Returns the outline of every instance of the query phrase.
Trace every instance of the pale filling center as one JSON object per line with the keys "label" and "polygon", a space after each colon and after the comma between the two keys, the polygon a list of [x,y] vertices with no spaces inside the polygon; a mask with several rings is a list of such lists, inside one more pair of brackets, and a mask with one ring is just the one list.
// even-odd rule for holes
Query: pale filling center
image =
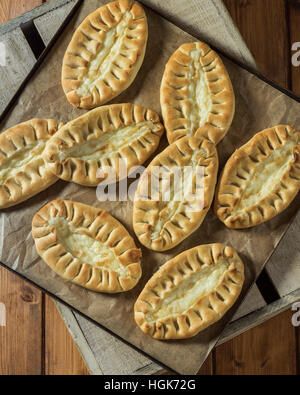
{"label": "pale filling center", "polygon": [[78,95],[85,97],[89,95],[92,89],[97,83],[100,80],[104,80],[107,75],[110,71],[111,66],[115,61],[122,49],[123,44],[123,40],[126,34],[128,28],[128,24],[132,17],[131,13],[127,11],[124,15],[122,19],[118,24],[107,31],[103,42],[99,51],[96,55],[94,59],[90,62],[87,73],[83,78],[81,82],[81,86],[77,90]]}
{"label": "pale filling center", "polygon": [[159,127],[150,121],[146,121],[136,125],[124,127],[117,130],[113,130],[102,134],[99,138],[93,139],[70,149],[71,150],[60,151],[58,155],[61,162],[70,157],[79,158],[86,161],[93,160],[98,160],[107,158],[111,158],[123,148],[129,145],[132,141],[136,140],[145,134],[150,130],[157,131]]}
{"label": "pale filling center", "polygon": [[205,124],[212,109],[212,102],[209,89],[205,71],[203,69],[200,58],[201,58],[201,52],[197,50],[193,50],[191,54],[192,61],[191,61],[188,79],[189,81],[188,88],[189,112],[188,117],[191,123],[189,135],[194,135],[197,129]]}
{"label": "pale filling center", "polygon": [[203,297],[215,289],[222,280],[225,273],[231,264],[227,260],[220,258],[216,265],[206,265],[202,266],[199,272],[193,273],[180,284],[169,291],[167,293],[160,301],[156,307],[150,312],[146,314],[147,320],[150,324],[160,319],[166,318],[170,316],[176,316],[184,313],[195,304]]}
{"label": "pale filling center", "polygon": [[295,144],[293,141],[288,141],[282,148],[274,151],[262,162],[258,165],[250,176],[246,188],[244,189],[242,197],[238,205],[236,210],[243,210],[243,209],[256,204],[273,191],[277,189],[283,176],[286,172],[290,163],[293,158],[292,149]]}
{"label": "pale filling center", "polygon": [[63,217],[58,217],[49,219],[49,225],[54,227],[57,233],[59,243],[63,246],[66,251],[76,258],[83,264],[88,264],[94,267],[101,268],[109,271],[113,271],[117,273],[122,277],[128,276],[128,270],[119,261],[112,248],[109,248],[106,244],[95,239],[81,232],[75,228]]}
{"label": "pale filling center", "polygon": [[46,141],[40,140],[36,144],[28,146],[25,148],[17,150],[12,156],[6,159],[0,167],[0,182],[4,183],[8,179],[13,177],[17,174],[24,171],[24,169],[30,162],[34,160],[38,160],[42,158],[42,154],[45,148]]}
{"label": "pale filling center", "polygon": [[[199,151],[196,151],[192,156],[189,164],[185,165],[187,166],[170,168],[170,173],[163,173],[165,178],[159,183],[159,190],[161,199],[159,203],[158,214],[158,218],[152,228],[151,237],[152,240],[159,238],[166,224],[174,218],[177,213],[185,212],[189,210],[192,212],[198,212],[203,209],[204,197],[204,175],[204,171],[199,162]],[[194,185],[196,180],[196,186]]]}

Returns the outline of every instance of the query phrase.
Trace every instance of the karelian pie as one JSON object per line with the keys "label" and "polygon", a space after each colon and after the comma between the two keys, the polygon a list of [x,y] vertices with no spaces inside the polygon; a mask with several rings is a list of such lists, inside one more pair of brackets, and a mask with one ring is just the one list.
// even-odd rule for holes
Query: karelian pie
{"label": "karelian pie", "polygon": [[215,211],[220,220],[229,228],[243,229],[255,226],[271,219],[286,209],[298,193],[300,186],[300,132],[289,126],[280,125],[263,131],[255,135],[249,142],[234,153],[228,161],[221,176],[217,190],[215,204]]}
{"label": "karelian pie", "polygon": [[244,281],[244,265],[234,249],[220,244],[201,245],[184,252],[172,259],[161,267],[148,282],[139,297],[134,307],[136,323],[144,333],[161,340],[182,339],[193,337],[222,318],[227,311],[233,306],[241,292]]}
{"label": "karelian pie", "polygon": [[22,123],[11,128],[4,132],[0,136],[0,209],[11,207],[23,202],[43,191],[55,183],[58,179],[46,166],[42,154],[45,148],[46,143],[57,131],[62,125],[59,121],[55,120],[37,119],[32,120]]}
{"label": "karelian pie", "polygon": [[143,9],[139,4],[130,0],[119,0],[104,5],[88,16],[77,29],[68,47],[63,60],[62,77],[62,85],[68,101],[74,106],[86,109],[91,109],[102,105],[115,98],[132,84],[144,60],[148,36],[147,18]]}
{"label": "karelian pie", "polygon": [[161,104],[163,116],[168,138],[170,144],[179,139],[185,136],[204,137],[216,144],[217,144],[223,139],[231,125],[235,110],[235,98],[233,88],[227,71],[220,57],[206,44],[202,42],[196,42],[182,45],[171,57],[166,66],[161,87]]}
{"label": "karelian pie", "polygon": [[141,251],[136,248],[134,241],[122,224],[110,215],[106,211],[82,204],[63,200],[55,200],[43,207],[35,216],[32,223],[32,232],[38,254],[56,273],[65,279],[92,291],[108,293],[117,293],[131,290],[138,282],[141,276]]}
{"label": "karelian pie", "polygon": [[127,174],[120,172],[122,161],[128,173],[132,167],[141,165],[157,150],[164,129],[156,113],[141,106],[130,104],[116,104],[95,109],[65,125],[48,143],[44,155],[49,168],[56,176],[64,180],[91,187],[96,186],[102,181],[109,178],[106,168],[111,168],[118,182],[121,178],[126,178]]}
{"label": "karelian pie", "polygon": [[218,167],[218,157],[215,145],[207,140],[193,137],[185,137],[169,146],[153,160],[142,176],[137,189],[134,202],[133,223],[135,232],[140,242],[149,249],[156,251],[166,251],[176,246],[199,228],[210,208],[213,198],[217,179]]}

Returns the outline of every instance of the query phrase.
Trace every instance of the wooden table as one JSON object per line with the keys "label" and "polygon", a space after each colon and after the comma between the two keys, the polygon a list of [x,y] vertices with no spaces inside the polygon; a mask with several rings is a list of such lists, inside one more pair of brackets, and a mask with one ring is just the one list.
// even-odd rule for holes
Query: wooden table
{"label": "wooden table", "polygon": [[[0,374],[70,374],[89,374],[66,328],[51,299],[35,288],[4,269],[0,267],[0,300],[7,306],[7,328],[0,328]],[[297,36],[297,28],[300,23],[300,0],[223,0],[255,58],[261,71],[269,78],[300,95],[300,67],[291,67],[291,44],[300,40],[300,31]],[[216,348],[202,369],[200,374],[300,374],[300,329],[291,325],[292,312],[288,311],[223,345]],[[45,2],[41,0],[0,0],[0,23],[1,23]]]}

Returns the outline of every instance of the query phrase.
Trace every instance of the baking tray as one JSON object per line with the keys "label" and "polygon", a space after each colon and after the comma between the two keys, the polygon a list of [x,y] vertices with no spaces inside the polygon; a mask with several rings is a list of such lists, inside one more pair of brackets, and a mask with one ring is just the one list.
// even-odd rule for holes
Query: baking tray
{"label": "baking tray", "polygon": [[[94,193],[91,189],[81,194],[77,186],[60,183],[22,206],[2,212],[0,218],[2,229],[2,259],[4,266],[20,275],[63,303],[67,305],[147,354],[151,358],[164,365],[169,369],[181,373],[196,373],[217,341],[223,329],[234,313],[251,285],[257,277],[282,237],[297,210],[298,201],[295,201],[285,213],[272,221],[253,230],[233,232],[225,229],[210,212],[203,227],[185,242],[164,256],[165,261],[183,250],[202,243],[220,241],[236,246],[236,236],[242,234],[242,240],[248,240],[248,245],[238,249],[245,262],[247,271],[246,282],[243,293],[239,301],[223,320],[194,338],[186,341],[164,343],[155,341],[145,336],[135,327],[132,316],[132,305],[137,295],[156,267],[147,265],[142,281],[133,293],[119,297],[112,297],[105,295],[97,295],[73,286],[56,276],[37,258],[30,235],[31,213],[53,198],[78,196],[76,200],[86,202],[86,193],[90,203],[95,204]],[[237,113],[230,134],[218,148],[222,165],[234,149],[246,142],[253,134],[263,128],[285,121],[299,126],[299,98],[225,56],[223,57],[237,94]],[[94,0],[84,1],[79,11],[67,27],[63,36],[59,38],[62,28],[46,49],[31,74],[25,90],[15,98],[15,103],[11,103],[8,109],[8,115],[2,123],[2,130],[33,116],[59,118],[65,122],[83,113],[68,106],[59,86],[61,57],[68,43],[74,27],[86,15],[104,2]],[[134,85],[113,102],[132,101],[160,111],[158,98],[160,82],[164,66],[171,53],[182,43],[196,40],[149,9],[147,11],[150,30],[148,50],[145,62]],[[97,303],[116,307],[115,321],[123,324],[124,318],[132,324],[123,332],[116,328],[116,322],[107,322],[100,313],[90,306]],[[126,224],[131,214],[131,206],[121,207],[107,207],[111,213]],[[145,260],[149,262],[151,253],[144,250]],[[91,304],[77,302],[84,296]],[[18,224],[14,227],[15,218],[19,219]],[[161,149],[166,145],[166,141],[162,141]],[[6,230],[8,224],[11,229],[7,234]],[[43,91],[49,92],[50,96],[45,96]],[[17,245],[11,241],[20,240]],[[127,224],[132,234],[132,226]],[[58,91],[59,100],[55,99]],[[262,248],[258,251],[257,244]],[[143,96],[146,90],[147,98]]]}

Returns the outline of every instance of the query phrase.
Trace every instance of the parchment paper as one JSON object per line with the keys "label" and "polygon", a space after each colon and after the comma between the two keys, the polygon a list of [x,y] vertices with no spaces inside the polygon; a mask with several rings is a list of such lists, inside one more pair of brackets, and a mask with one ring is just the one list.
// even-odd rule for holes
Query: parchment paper
{"label": "parchment paper", "polygon": [[[65,281],[55,274],[37,255],[31,233],[31,220],[36,211],[52,199],[59,198],[69,199],[104,208],[124,224],[133,236],[132,221],[132,203],[128,202],[100,203],[96,197],[96,190],[58,181],[56,185],[25,203],[14,208],[2,211],[0,215],[0,259],[3,263],[61,299],[84,314],[146,353],[153,358],[177,372],[184,374],[195,374],[212,350],[225,326],[229,321],[283,235],[296,212],[299,205],[298,197],[285,212],[273,220],[254,229],[238,231],[228,230],[215,216],[211,210],[200,229],[177,247],[168,253],[155,253],[140,246],[143,251],[143,277],[137,287],[131,292],[113,296],[91,292]],[[243,294],[239,301],[221,321],[192,339],[167,342],[155,341],[145,335],[136,327],[133,317],[133,304],[147,281],[160,265],[185,250],[201,244],[223,242],[237,249],[246,266],[246,278]],[[296,127],[300,128],[300,104],[224,58],[225,64],[231,77],[236,95],[236,115],[230,132],[218,148],[222,167],[232,152],[246,142],[258,131],[281,123],[289,123]],[[68,103],[61,88],[60,81],[62,59],[75,27],[91,12],[106,1],[86,0],[77,14],[22,94],[7,119],[1,126],[1,130],[35,117],[46,118],[55,118],[66,122],[84,113],[84,111],[75,109]],[[145,61],[133,85],[113,102],[131,102],[143,105],[160,113],[159,90],[164,67],[170,56],[182,43],[195,41],[195,39],[148,9],[149,33],[149,42]],[[166,146],[166,139],[162,140],[159,152]]]}

